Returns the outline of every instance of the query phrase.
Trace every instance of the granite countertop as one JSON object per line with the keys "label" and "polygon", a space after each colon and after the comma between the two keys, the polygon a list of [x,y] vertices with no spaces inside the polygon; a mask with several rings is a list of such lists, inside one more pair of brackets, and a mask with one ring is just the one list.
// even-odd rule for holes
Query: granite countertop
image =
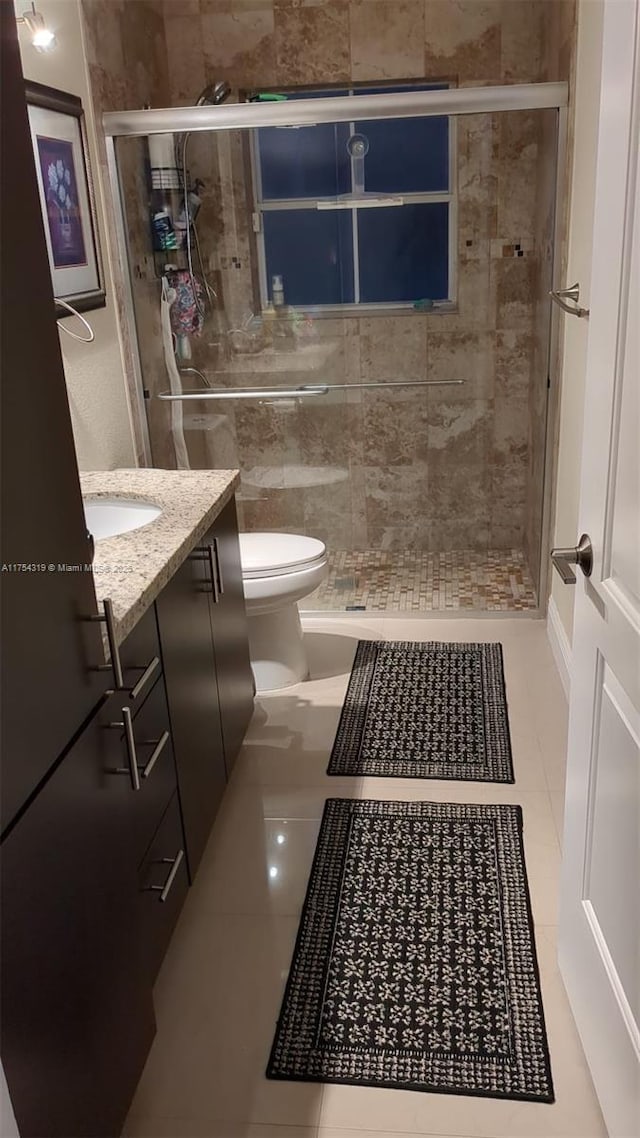
{"label": "granite countertop", "polygon": [[107,597],[112,600],[118,644],[122,643],[231,498],[239,482],[239,472],[235,470],[185,471],[141,468],[111,471],[87,472],[81,474],[82,493],[85,498],[116,497],[133,497],[162,507],[162,515],[144,527],[115,537],[96,541],[93,571],[96,594],[99,603]]}

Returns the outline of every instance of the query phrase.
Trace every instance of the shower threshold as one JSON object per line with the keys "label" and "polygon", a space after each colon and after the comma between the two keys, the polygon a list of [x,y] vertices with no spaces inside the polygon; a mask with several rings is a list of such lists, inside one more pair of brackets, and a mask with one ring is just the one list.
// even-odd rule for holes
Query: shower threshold
{"label": "shower threshold", "polygon": [[538,604],[534,584],[523,552],[517,549],[480,551],[464,550],[441,552],[409,551],[333,551],[329,556],[329,576],[304,602],[304,611],[364,612],[425,612],[465,610],[496,612],[515,612],[535,610]]}

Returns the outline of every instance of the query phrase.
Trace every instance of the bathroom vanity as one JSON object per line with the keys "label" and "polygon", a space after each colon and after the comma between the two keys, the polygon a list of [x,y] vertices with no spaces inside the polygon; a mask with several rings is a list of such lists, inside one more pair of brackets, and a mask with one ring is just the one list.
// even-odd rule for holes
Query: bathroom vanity
{"label": "bathroom vanity", "polygon": [[[190,878],[194,878],[217,809],[252,713],[254,688],[250,665],[234,492],[239,479],[236,471],[169,471],[142,469],[81,475],[86,512],[106,501],[131,500],[160,507],[160,515],[147,526],[97,542],[93,572],[98,602],[111,605],[111,629],[105,625],[104,644],[107,656],[110,652],[109,634],[116,640],[115,655],[121,658],[123,674],[131,671],[131,688],[125,674],[122,681],[134,705],[161,678],[166,695],[165,720],[148,724],[149,740],[141,746],[159,747],[165,735],[173,748],[184,833],[183,855]],[[132,769],[138,764],[136,734],[132,724],[136,707],[122,707],[116,721],[123,721],[122,738]],[[157,755],[153,748],[140,780],[143,791],[151,783]]]}
{"label": "bathroom vanity", "polygon": [[[152,988],[185,897],[193,879],[252,712],[254,691],[249,658],[234,495],[238,473],[144,470],[91,473],[81,477],[84,502],[125,496],[161,507],[159,516],[143,528],[96,542],[93,573],[98,610],[85,612],[76,622],[76,630],[101,629],[102,658],[89,666],[100,689],[89,715],[78,722],[45,780],[22,788],[25,804],[3,843],[3,1062],[22,1135],[114,1136],[120,1129],[155,1031]],[[109,625],[98,619],[104,600],[109,601]]]}
{"label": "bathroom vanity", "polygon": [[[97,543],[93,571],[98,602],[111,601],[113,617],[112,634],[120,644],[125,637],[129,656],[138,660],[138,689],[150,668],[150,683],[161,673],[166,687],[172,744],[175,753],[188,871],[193,880],[217,809],[247,727],[253,706],[254,684],[249,661],[248,639],[234,492],[240,476],[234,471],[168,471],[144,469],[84,474],[80,477],[86,505],[123,496],[161,506],[160,516],[148,526]],[[135,637],[142,641],[135,650],[128,646]],[[109,653],[109,639],[105,628],[105,650]]]}

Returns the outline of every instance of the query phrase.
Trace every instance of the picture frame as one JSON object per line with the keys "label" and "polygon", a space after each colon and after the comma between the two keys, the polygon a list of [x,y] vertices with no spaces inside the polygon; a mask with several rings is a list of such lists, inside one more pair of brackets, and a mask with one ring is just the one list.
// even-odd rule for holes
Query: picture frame
{"label": "picture frame", "polygon": [[[54,295],[80,313],[106,306],[106,298],[97,223],[94,192],[90,169],[85,118],[81,99],[75,95],[29,81],[25,85],[27,108],[34,154],[35,168],[41,206]],[[73,315],[61,304],[56,304],[56,317],[60,319]]]}

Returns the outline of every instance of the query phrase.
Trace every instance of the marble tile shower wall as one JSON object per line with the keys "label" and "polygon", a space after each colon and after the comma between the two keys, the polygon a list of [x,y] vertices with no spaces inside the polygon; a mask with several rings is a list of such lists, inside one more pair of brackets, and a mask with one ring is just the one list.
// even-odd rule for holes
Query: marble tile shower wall
{"label": "marble tile shower wall", "polygon": [[[90,88],[95,118],[99,158],[99,181],[105,189],[109,184],[104,134],[101,128],[101,117],[104,111],[134,109],[147,105],[166,105],[170,90],[163,4],[161,0],[80,0]],[[133,264],[145,266],[140,275],[153,276],[153,258],[149,249],[148,195],[144,175],[142,143],[137,141],[122,148],[120,155],[128,214],[128,229]],[[106,253],[110,259],[114,284],[122,355],[128,384],[136,455],[140,465],[145,465],[145,443],[141,420],[144,410],[136,380],[133,343],[136,333],[129,320],[125,303],[125,266],[121,265],[114,243],[110,243]],[[116,234],[116,224],[111,195],[104,192],[107,234]],[[173,466],[175,461],[156,461],[157,466]],[[140,334],[139,342],[144,354],[146,344]],[[156,284],[155,301],[156,310],[158,292]]]}
{"label": "marble tile shower wall", "polygon": [[[549,113],[467,116],[457,122],[458,233],[458,312],[317,321],[322,377],[330,381],[464,378],[464,387],[339,392],[303,405],[249,405],[227,415],[228,405],[191,405],[184,421],[192,466],[241,464],[245,474],[244,526],[296,529],[325,538],[334,549],[523,548],[536,561],[543,468],[546,367],[543,358],[543,292],[551,235],[544,166],[555,167],[553,131],[540,122]],[[567,78],[575,0],[163,0],[83,0],[94,97],[98,110],[129,106],[190,104],[208,81],[224,76],[233,88],[427,77],[464,86]],[[207,269],[225,309],[197,347],[195,363],[222,385],[257,383],[250,356],[229,358],[227,331],[255,306],[255,258],[252,254],[246,161],[239,135],[225,135],[214,142],[196,135],[190,144],[190,167],[207,181],[199,222]],[[146,384],[152,392],[166,385],[158,335],[158,281],[148,245],[148,224],[138,200],[140,160],[127,143],[124,178],[131,238],[136,316]],[[154,461],[160,466],[174,463],[167,407],[151,399],[149,410]],[[306,362],[297,358],[282,382],[309,383]],[[152,23],[139,16],[144,6]]]}

